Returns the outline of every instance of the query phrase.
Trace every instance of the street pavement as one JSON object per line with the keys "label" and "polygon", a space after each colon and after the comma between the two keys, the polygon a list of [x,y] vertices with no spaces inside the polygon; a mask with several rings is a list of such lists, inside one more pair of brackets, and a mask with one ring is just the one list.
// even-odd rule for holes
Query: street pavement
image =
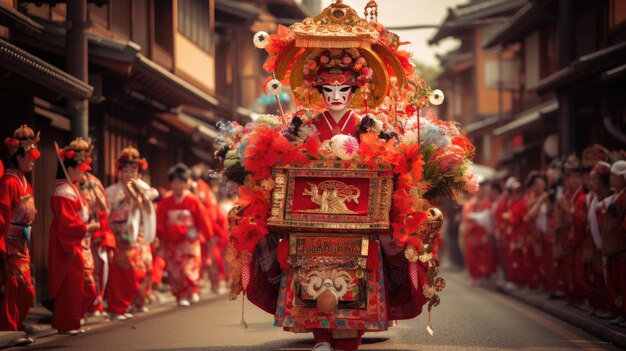
{"label": "street pavement", "polygon": [[[426,332],[427,313],[411,321],[401,321],[387,332],[366,334],[361,350],[509,350],[546,350],[550,351],[571,350],[619,350],[613,346],[521,302],[493,291],[473,286],[462,272],[443,271],[442,275],[447,279],[448,285],[441,297],[443,303],[432,311],[433,337]],[[171,304],[159,307],[130,321],[104,323],[88,326],[86,333],[78,336],[54,336],[38,340],[26,348],[34,350],[153,350],[234,351],[271,350],[292,351],[311,350],[313,340],[309,334],[291,334],[273,326],[273,317],[246,302],[245,314],[248,330],[241,327],[241,300],[233,302],[221,297],[204,301],[189,308],[180,308]]]}

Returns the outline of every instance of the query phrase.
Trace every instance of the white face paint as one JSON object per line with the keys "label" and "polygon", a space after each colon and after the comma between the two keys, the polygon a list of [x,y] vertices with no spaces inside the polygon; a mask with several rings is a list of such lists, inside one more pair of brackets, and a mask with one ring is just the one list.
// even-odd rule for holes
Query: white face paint
{"label": "white face paint", "polygon": [[344,85],[335,86],[331,85],[322,85],[322,93],[325,103],[327,107],[330,111],[338,112],[346,110],[349,104],[352,97],[352,87],[349,85],[344,84]]}

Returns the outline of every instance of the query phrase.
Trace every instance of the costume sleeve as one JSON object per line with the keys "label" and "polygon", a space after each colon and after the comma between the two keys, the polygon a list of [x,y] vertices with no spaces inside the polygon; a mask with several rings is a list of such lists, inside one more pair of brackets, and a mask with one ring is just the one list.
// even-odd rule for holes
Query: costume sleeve
{"label": "costume sleeve", "polygon": [[58,237],[59,242],[63,250],[67,253],[74,253],[74,248],[78,246],[85,235],[87,231],[87,227],[85,223],[82,222],[78,215],[78,211],[72,200],[62,196],[52,196],[52,209],[56,220]]}
{"label": "costume sleeve", "polygon": [[166,238],[167,224],[167,210],[166,205],[167,205],[165,201],[161,201],[157,206],[156,211],[157,227],[157,231],[156,235],[160,240],[164,240]]}
{"label": "costume sleeve", "polygon": [[108,214],[100,210],[98,214],[99,218],[100,228],[98,232],[101,238],[100,246],[112,249],[114,249],[116,246],[115,238],[109,226],[108,218]]}
{"label": "costume sleeve", "polygon": [[201,202],[200,200],[196,198],[195,203],[196,203],[194,212],[193,210],[194,222],[202,238],[201,241],[205,241],[214,236],[213,226],[208,219],[209,215],[205,206]]}
{"label": "costume sleeve", "polygon": [[9,180],[5,177],[6,178],[0,180],[0,235],[5,236],[8,230],[12,217],[12,209],[18,201],[19,197],[19,188],[17,184]]}

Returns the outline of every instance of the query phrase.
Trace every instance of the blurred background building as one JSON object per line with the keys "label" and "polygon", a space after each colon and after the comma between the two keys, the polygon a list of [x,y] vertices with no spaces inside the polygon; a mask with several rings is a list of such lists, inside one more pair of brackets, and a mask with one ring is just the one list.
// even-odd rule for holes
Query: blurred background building
{"label": "blurred background building", "polygon": [[442,106],[441,117],[460,121],[477,148],[476,162],[498,168],[502,174],[523,175],[534,169],[543,169],[554,157],[574,152],[579,153],[590,144],[601,143],[610,149],[621,148],[626,144],[626,111],[624,99],[626,86],[626,0],[581,1],[577,0],[474,0],[450,9],[440,28],[430,41],[432,45],[449,36],[460,40],[460,48],[440,57],[442,69],[434,85],[442,88],[448,97]]}

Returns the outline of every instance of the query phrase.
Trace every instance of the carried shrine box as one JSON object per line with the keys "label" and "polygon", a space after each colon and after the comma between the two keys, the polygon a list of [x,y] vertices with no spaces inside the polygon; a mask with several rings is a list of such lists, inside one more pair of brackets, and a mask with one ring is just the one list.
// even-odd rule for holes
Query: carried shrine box
{"label": "carried shrine box", "polygon": [[389,230],[389,219],[393,189],[393,174],[390,168],[379,166],[375,169],[370,169],[365,163],[346,161],[313,161],[305,165],[273,168],[274,188],[272,195],[271,214],[267,222],[272,230],[281,231],[352,232],[369,233]]}

